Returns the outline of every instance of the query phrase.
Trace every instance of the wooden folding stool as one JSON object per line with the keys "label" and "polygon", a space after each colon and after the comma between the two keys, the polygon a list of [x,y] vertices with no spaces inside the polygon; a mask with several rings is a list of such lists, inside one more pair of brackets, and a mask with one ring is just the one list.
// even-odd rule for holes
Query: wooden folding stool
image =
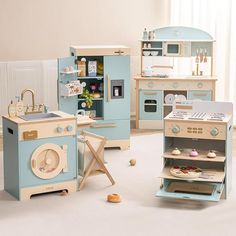
{"label": "wooden folding stool", "polygon": [[[83,176],[79,185],[79,189],[80,191],[83,187],[87,178],[92,175],[101,174],[106,174],[113,186],[115,184],[114,180],[107,169],[104,164],[104,148],[106,141],[105,137],[94,134],[86,131],[81,131],[81,135],[78,139],[78,145],[79,155],[78,159],[79,173],[82,177]],[[85,165],[86,159],[90,158],[90,161],[86,167]]]}

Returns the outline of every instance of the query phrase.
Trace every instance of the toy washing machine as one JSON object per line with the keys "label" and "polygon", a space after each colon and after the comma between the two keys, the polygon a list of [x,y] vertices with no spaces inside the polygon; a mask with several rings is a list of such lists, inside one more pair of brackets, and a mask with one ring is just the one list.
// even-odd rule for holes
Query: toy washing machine
{"label": "toy washing machine", "polygon": [[76,117],[65,113],[57,111],[57,112],[41,114],[33,114],[15,118],[3,117],[3,134],[4,156],[4,190],[20,200],[26,200],[35,194],[65,190],[69,192],[75,192],[77,189],[77,154]]}

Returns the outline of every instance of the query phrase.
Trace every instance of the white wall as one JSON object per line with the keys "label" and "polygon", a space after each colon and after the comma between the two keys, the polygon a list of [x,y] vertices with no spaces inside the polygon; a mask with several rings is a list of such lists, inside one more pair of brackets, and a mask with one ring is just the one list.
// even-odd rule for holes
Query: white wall
{"label": "white wall", "polygon": [[[33,60],[55,59],[59,57],[63,57],[68,55],[70,45],[97,44],[123,44],[131,47],[131,53],[132,59],[131,63],[132,75],[138,74],[140,61],[139,54],[139,41],[144,27],[151,29],[167,25],[169,17],[168,12],[168,0],[39,0],[0,0],[0,27],[1,31],[0,42],[0,61]],[[132,113],[134,110],[134,86],[132,82]]]}

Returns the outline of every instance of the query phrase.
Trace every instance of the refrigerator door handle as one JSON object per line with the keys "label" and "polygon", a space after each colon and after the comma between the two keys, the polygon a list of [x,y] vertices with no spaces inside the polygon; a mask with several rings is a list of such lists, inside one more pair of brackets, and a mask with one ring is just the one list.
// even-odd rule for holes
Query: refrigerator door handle
{"label": "refrigerator door handle", "polygon": [[110,102],[111,100],[111,83],[109,75],[106,76],[107,80],[107,102]]}

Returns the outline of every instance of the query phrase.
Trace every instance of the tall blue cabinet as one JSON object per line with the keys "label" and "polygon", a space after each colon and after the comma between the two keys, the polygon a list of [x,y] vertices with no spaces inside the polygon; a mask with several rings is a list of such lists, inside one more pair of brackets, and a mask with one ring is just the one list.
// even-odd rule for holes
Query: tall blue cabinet
{"label": "tall blue cabinet", "polygon": [[[91,116],[97,121],[87,128],[88,131],[106,137],[107,141],[106,147],[119,147],[122,149],[128,149],[130,145],[130,49],[124,46],[72,46],[70,49],[70,57],[58,59],[58,101],[60,110],[76,115],[78,110],[84,110],[86,114]],[[85,99],[81,95],[71,96],[62,96],[60,86],[74,80],[79,80],[84,87],[83,89],[94,95],[92,106],[88,106]],[[84,62],[85,73],[80,73],[80,62]],[[91,69],[90,63],[96,66]]]}

